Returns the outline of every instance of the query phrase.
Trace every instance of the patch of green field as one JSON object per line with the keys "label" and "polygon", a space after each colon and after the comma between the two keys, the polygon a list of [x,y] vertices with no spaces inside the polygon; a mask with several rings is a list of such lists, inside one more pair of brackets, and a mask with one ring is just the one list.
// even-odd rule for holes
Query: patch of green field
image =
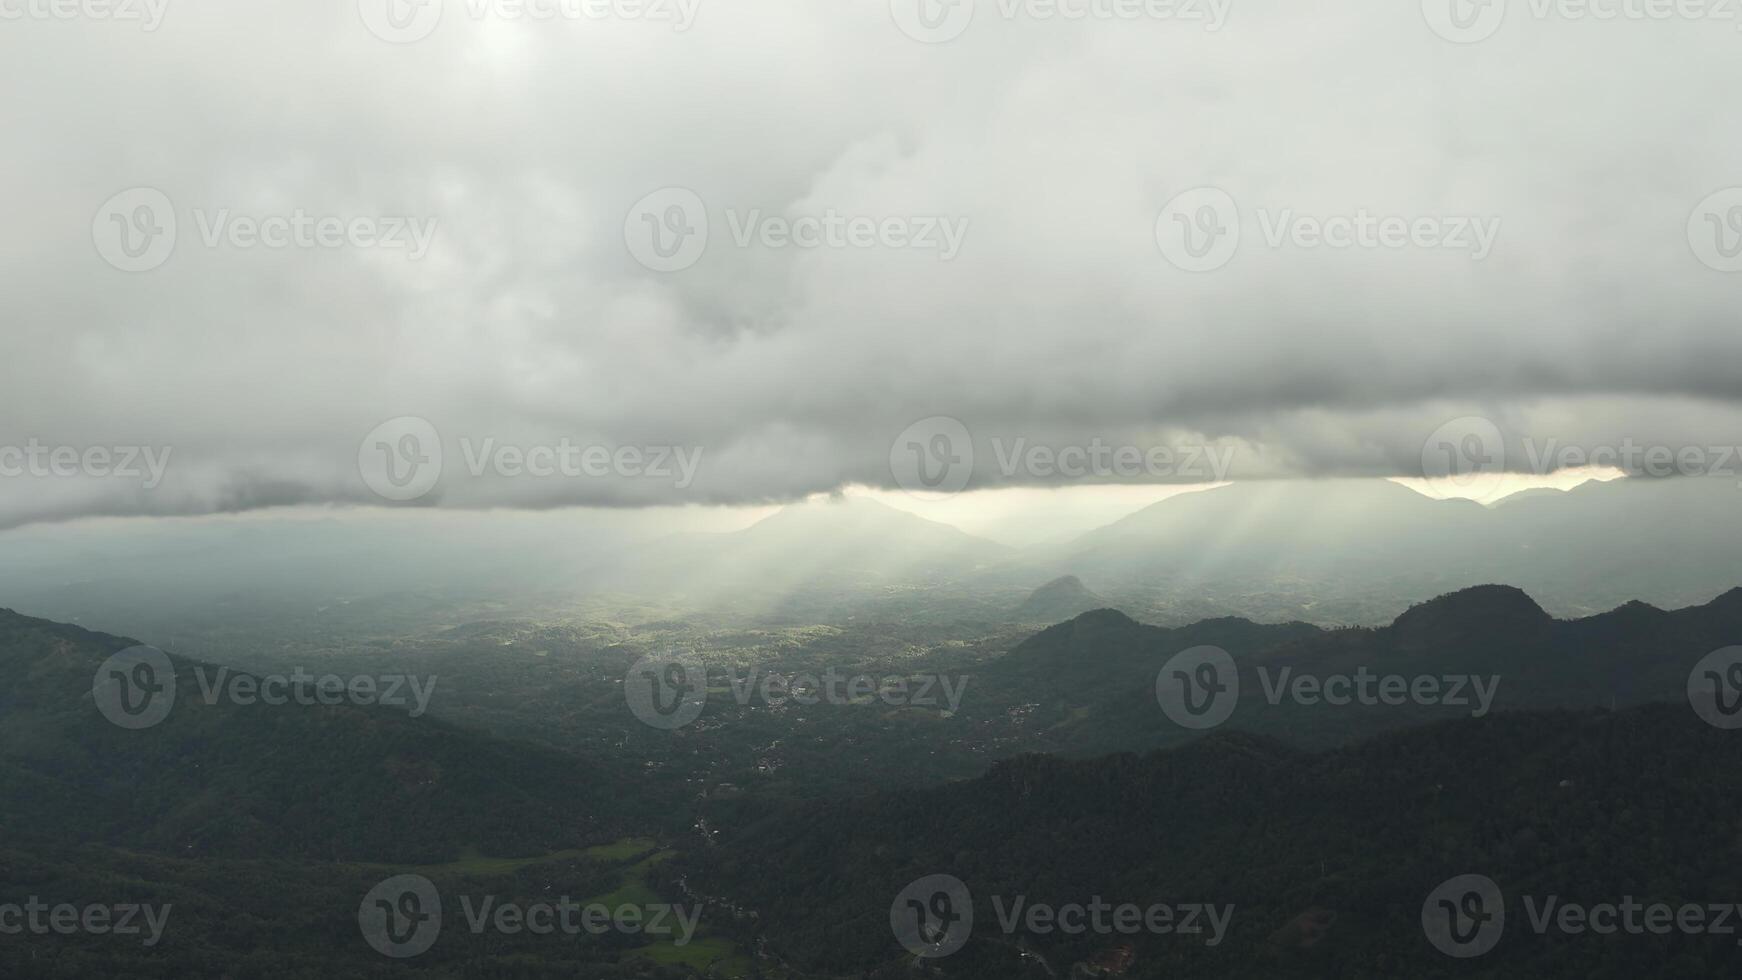
{"label": "patch of green field", "polygon": [[[675,852],[666,850],[651,855],[625,870],[623,885],[614,891],[588,900],[588,904],[600,904],[612,908],[626,904],[644,905],[664,902],[661,896],[646,884],[645,875],[648,868],[671,858]],[[631,850],[631,854],[640,852]]]}
{"label": "patch of green field", "polygon": [[[623,869],[623,883],[614,891],[585,900],[584,904],[615,908],[625,905],[649,906],[663,903],[665,899],[645,882],[648,869],[675,856],[675,850],[659,850],[655,839],[635,837],[582,849],[570,849],[537,856],[517,858],[487,858],[473,848],[466,849],[456,861],[441,864],[410,866],[369,863],[356,866],[374,869],[432,874],[485,876],[509,873],[537,864],[560,860],[581,859],[601,863],[620,862],[639,857],[638,862]],[[715,976],[726,978],[748,977],[751,970],[751,958],[728,939],[712,935],[704,926],[688,944],[678,946],[674,940],[658,941],[625,954],[625,959],[644,959],[660,965],[684,965],[704,972],[712,965]]]}
{"label": "patch of green field", "polygon": [[710,965],[715,967],[715,976],[730,978],[750,976],[751,959],[736,949],[733,943],[723,938],[697,938],[684,946],[663,943],[635,951],[633,956],[642,957],[662,965],[682,965],[704,972]]}
{"label": "patch of green field", "polygon": [[458,860],[439,864],[417,865],[399,865],[379,863],[360,863],[359,867],[375,869],[404,871],[426,874],[471,875],[481,876],[511,873],[532,865],[554,861],[590,857],[588,849],[571,849],[527,857],[505,858],[486,857],[474,848],[465,848]]}
{"label": "patch of green field", "polygon": [[595,860],[610,861],[624,860],[651,850],[657,846],[657,842],[649,838],[626,838],[606,845],[598,845],[587,849],[584,855]]}
{"label": "patch of green field", "polygon": [[1068,715],[1049,729],[1055,731],[1078,723],[1088,718],[1092,712],[1088,706],[1075,706],[1070,711]]}
{"label": "patch of green field", "polygon": [[[474,848],[464,848],[459,859],[447,863],[408,866],[377,863],[362,863],[357,866],[374,869],[397,870],[426,874],[471,875],[481,876],[511,873],[533,865],[562,860],[582,859],[600,862],[622,861],[650,851],[657,847],[657,842],[650,838],[626,838],[612,843],[581,849],[568,849],[535,856],[510,858],[487,857]],[[650,856],[644,864],[668,858],[673,852],[666,851]],[[642,868],[639,864],[631,873]]]}

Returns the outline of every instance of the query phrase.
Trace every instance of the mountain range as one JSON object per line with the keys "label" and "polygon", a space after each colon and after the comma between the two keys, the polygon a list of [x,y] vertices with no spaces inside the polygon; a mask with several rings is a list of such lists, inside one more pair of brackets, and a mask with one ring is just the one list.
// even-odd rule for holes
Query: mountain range
{"label": "mountain range", "polygon": [[8,531],[0,562],[0,587],[21,609],[66,621],[96,622],[155,639],[242,609],[250,618],[331,615],[359,602],[410,596],[415,607],[491,603],[507,616],[572,603],[577,595],[620,618],[697,613],[746,621],[796,622],[850,619],[939,622],[1026,622],[1040,610],[1022,608],[1031,592],[1073,575],[1107,604],[1153,622],[1181,625],[1228,614],[1270,622],[1371,625],[1389,622],[1420,598],[1496,581],[1522,587],[1557,617],[1588,616],[1636,599],[1669,608],[1705,603],[1735,584],[1735,556],[1742,547],[1742,491],[1724,479],[1633,479],[1586,483],[1570,491],[1523,492],[1488,508],[1464,499],[1437,500],[1383,479],[1239,483],[1171,497],[1069,541],[1014,549],[863,496],[792,504],[740,531],[663,531],[654,515],[625,526],[585,513],[546,528],[537,517],[477,518],[460,530],[433,535],[417,520],[277,519],[169,524],[93,544],[82,524]]}

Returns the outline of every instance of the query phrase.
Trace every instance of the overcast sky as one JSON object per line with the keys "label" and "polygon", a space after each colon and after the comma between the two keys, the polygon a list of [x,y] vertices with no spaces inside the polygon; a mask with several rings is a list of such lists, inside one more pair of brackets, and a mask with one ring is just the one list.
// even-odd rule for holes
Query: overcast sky
{"label": "overcast sky", "polygon": [[[129,1],[118,9],[0,0],[0,187],[0,526],[80,514],[190,514],[319,501],[453,506],[772,502],[853,484],[889,489],[957,467],[940,489],[1106,482],[1200,483],[1299,474],[1422,475],[1424,450],[1447,444],[1515,470],[1541,467],[1544,445],[1718,447],[1742,441],[1742,133],[1732,108],[1742,84],[1742,24],[1729,16],[1599,19],[1549,7],[1271,0],[1169,5],[1059,0],[1087,18],[1045,18],[1052,4],[942,0],[534,1],[554,18],[514,18],[511,0]],[[113,472],[139,446],[138,476]]]}

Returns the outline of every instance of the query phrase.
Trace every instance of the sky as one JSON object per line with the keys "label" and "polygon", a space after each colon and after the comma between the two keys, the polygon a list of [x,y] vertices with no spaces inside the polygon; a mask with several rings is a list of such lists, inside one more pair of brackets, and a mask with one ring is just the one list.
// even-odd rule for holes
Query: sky
{"label": "sky", "polygon": [[0,244],[0,527],[90,515],[187,516],[297,505],[476,508],[727,506],[751,512],[852,486],[1010,537],[1058,532],[1181,489],[1232,480],[1342,476],[1416,478],[1428,492],[1475,496],[1600,473],[1733,467],[1742,418],[1742,130],[1719,109],[1742,80],[1740,21],[1636,5],[1468,4],[1463,0],[1354,4],[853,0],[845,2],[367,0],[267,5],[181,0],[67,4],[0,0],[0,174],[8,201]]}

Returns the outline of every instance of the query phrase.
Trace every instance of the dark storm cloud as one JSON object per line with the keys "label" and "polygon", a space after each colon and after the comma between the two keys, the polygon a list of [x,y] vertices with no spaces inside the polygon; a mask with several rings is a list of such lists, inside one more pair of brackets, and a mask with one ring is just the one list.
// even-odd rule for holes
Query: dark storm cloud
{"label": "dark storm cloud", "polygon": [[[1025,468],[1003,473],[993,445],[1207,445],[1235,452],[1232,476],[1419,473],[1424,443],[1446,421],[1475,414],[1497,424],[1509,468],[1525,467],[1525,439],[1609,446],[1628,438],[1674,446],[1735,442],[1742,389],[1741,273],[1721,271],[1742,235],[1742,199],[1712,195],[1742,183],[1742,132],[1712,114],[1742,76],[1733,24],[1535,19],[1520,12],[1480,44],[1437,37],[1417,5],[1235,4],[1220,31],[1189,22],[1006,20],[987,2],[960,38],[924,45],[903,34],[889,4],[702,4],[688,30],[641,18],[517,21],[448,0],[439,26],[416,43],[387,44],[352,3],[261,8],[206,2],[172,3],[155,31],[113,21],[0,23],[0,122],[14,137],[0,169],[10,199],[0,237],[0,445],[174,447],[161,486],[113,477],[9,477],[0,482],[0,524],[96,512],[182,514],[316,502],[385,502],[359,461],[366,437],[393,418],[426,418],[442,440],[442,479],[412,505],[530,507],[774,501],[855,482],[891,485],[891,446],[916,419],[949,415],[973,433],[975,486],[1056,481]],[[571,445],[701,453],[691,477],[585,471],[532,477],[494,456],[475,477],[467,462],[485,444],[526,452]],[[139,200],[101,214],[114,195],[135,187],[159,191],[177,222],[174,251],[148,271],[120,271],[108,236],[135,229]],[[706,250],[669,272],[634,237],[672,228],[668,186],[693,191],[709,224]],[[1232,217],[1241,239],[1228,256],[1179,254],[1175,238]]]}

